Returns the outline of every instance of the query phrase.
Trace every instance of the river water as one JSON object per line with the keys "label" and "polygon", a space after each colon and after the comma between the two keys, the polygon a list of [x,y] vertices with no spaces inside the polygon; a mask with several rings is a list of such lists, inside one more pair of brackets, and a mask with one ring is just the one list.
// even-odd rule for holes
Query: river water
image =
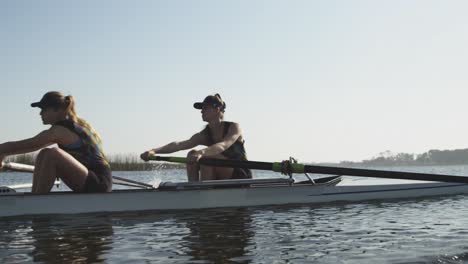
{"label": "river water", "polygon": [[[468,196],[458,195],[434,198],[330,204],[307,206],[280,206],[200,210],[169,212],[150,212],[24,217],[0,219],[0,263],[7,263],[468,263]],[[148,182],[157,178],[174,181],[181,181],[185,178],[183,170],[162,170],[153,172],[114,172],[116,176]],[[444,173],[448,174],[468,175],[468,166],[440,166],[436,167],[426,167],[390,168],[396,170]],[[23,173],[1,173],[0,185],[7,185],[30,182],[32,175]],[[392,181],[349,177],[344,180],[349,183],[377,181],[383,183]],[[255,177],[260,178],[280,176],[267,172],[256,172]]]}

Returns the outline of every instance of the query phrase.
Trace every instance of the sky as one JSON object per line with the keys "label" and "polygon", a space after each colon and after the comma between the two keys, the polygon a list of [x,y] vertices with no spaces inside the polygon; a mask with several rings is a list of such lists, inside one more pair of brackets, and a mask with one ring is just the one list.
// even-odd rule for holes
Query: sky
{"label": "sky", "polygon": [[[239,123],[246,141],[246,149],[250,160],[277,161],[293,157],[302,162],[320,162],[357,161],[371,158],[384,151],[420,153],[433,149],[468,148],[468,73],[468,1],[398,0],[393,1],[353,0],[302,1],[254,0],[224,1],[213,0],[133,1],[109,0],[96,1],[4,0],[0,2],[0,110],[3,120],[0,130],[0,142],[21,140],[35,135],[48,127],[42,125],[38,110],[29,106],[47,92],[57,90],[75,97],[78,114],[89,122],[101,134],[105,153],[110,154],[136,153],[174,141],[187,139],[205,126],[200,113],[192,104],[210,94],[219,93],[227,104],[225,119]],[[180,157],[187,152],[173,154]]]}

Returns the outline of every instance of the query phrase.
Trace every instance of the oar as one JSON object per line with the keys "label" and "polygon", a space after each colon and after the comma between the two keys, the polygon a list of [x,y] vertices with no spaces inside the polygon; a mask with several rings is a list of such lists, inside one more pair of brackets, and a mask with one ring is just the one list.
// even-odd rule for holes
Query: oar
{"label": "oar", "polygon": [[[342,175],[364,177],[385,178],[409,180],[432,181],[464,183],[468,183],[468,177],[451,175],[435,174],[394,171],[378,170],[351,168],[339,167],[323,166],[307,165],[296,163],[290,163],[292,173],[312,173],[319,174]],[[265,170],[278,172],[282,172],[283,162],[270,162],[248,161],[231,160],[211,159],[203,158],[199,160],[199,164],[210,166],[240,168],[245,168],[259,170]],[[150,156],[150,160],[174,162],[179,163],[187,163],[187,159],[180,157],[172,157]]]}
{"label": "oar", "polygon": [[[25,164],[10,162],[5,162],[2,164],[2,168],[13,171],[22,172],[26,172],[33,173],[34,171],[34,166]],[[32,184],[31,183],[28,183],[24,184],[19,184],[8,186],[6,186],[12,189],[15,189],[32,188]],[[53,185],[57,185],[57,187],[61,184],[60,180],[56,180]]]}
{"label": "oar", "polygon": [[[32,188],[32,183],[27,183],[23,184],[18,184],[5,186],[12,189],[23,189]],[[55,184],[58,188],[61,183],[59,180],[57,180],[54,182],[54,186]]]}
{"label": "oar", "polygon": [[[133,187],[148,188],[152,189],[157,188],[157,186],[144,183],[127,179],[115,176],[113,176],[113,183],[115,184],[129,186]],[[34,172],[34,166],[30,165],[23,164],[10,162],[5,162],[2,167],[9,170],[21,172]],[[56,185],[60,183],[60,181],[56,181]],[[23,186],[28,186],[26,185],[20,185]],[[28,188],[26,187],[20,187],[23,188]]]}
{"label": "oar", "polygon": [[9,170],[21,172],[34,172],[34,166],[30,165],[23,164],[11,162],[4,162],[2,168]]}
{"label": "oar", "polygon": [[[154,184],[149,184],[137,181],[131,180],[125,178],[114,176],[113,177],[113,183],[127,186],[136,187],[153,189],[157,189],[157,186]],[[159,186],[159,183],[158,184]]]}

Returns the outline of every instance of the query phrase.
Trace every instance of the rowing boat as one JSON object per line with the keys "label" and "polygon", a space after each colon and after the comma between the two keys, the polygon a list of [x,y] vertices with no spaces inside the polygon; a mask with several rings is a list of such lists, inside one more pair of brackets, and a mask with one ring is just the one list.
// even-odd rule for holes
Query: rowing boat
{"label": "rowing boat", "polygon": [[[351,168],[317,166],[289,163],[285,161],[277,163],[207,159],[200,159],[198,163],[210,166],[234,167],[277,171],[290,176],[288,178],[226,180],[195,182],[163,182],[148,184],[113,176],[114,183],[144,189],[125,189],[115,190],[109,193],[90,193],[54,192],[47,194],[34,194],[27,192],[17,192],[12,188],[0,187],[0,217],[27,215],[95,213],[159,210],[182,210],[227,207],[242,207],[274,205],[308,204],[413,198],[462,194],[468,194],[468,177],[462,176],[375,170]],[[342,184],[340,176],[325,177],[313,180],[306,173],[399,179],[406,183],[365,185],[361,184]],[[155,156],[150,159],[174,162],[185,163],[187,159],[176,157],[163,157]],[[4,167],[19,171],[32,171],[33,167],[24,167],[13,164],[4,164]],[[309,180],[296,182],[292,175],[292,173],[305,173]],[[420,181],[408,183],[407,179]]]}
{"label": "rowing boat", "polygon": [[176,210],[182,210],[227,207],[242,207],[276,205],[311,204],[337,202],[348,202],[389,199],[413,198],[435,196],[462,194],[468,194],[468,184],[435,182],[380,185],[344,185],[338,184],[342,177],[334,176],[307,181],[295,182],[290,179],[283,178],[210,181],[192,183],[182,182],[178,183],[164,182],[154,189],[135,189],[115,190],[109,193],[89,193],[55,192],[47,194],[34,194],[26,192],[17,192],[9,188],[0,188],[0,217],[27,215],[96,213],[113,212]]}

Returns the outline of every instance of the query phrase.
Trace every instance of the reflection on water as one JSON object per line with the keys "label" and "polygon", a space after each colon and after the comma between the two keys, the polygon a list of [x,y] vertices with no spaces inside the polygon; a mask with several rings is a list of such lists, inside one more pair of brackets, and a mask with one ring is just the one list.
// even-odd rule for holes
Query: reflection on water
{"label": "reflection on water", "polygon": [[114,263],[137,262],[181,262],[224,263],[234,261],[238,263],[249,263],[249,249],[253,248],[252,239],[254,233],[251,223],[251,211],[246,209],[228,209],[224,210],[203,210],[185,213],[181,212],[177,214],[139,213],[113,214],[109,216],[96,215],[36,217],[29,221],[16,220],[11,218],[1,224],[3,232],[0,242],[1,262],[76,263],[96,263],[109,262]]}
{"label": "reflection on water", "polygon": [[468,203],[464,195],[442,198],[347,204],[330,204],[319,206],[300,206],[294,207],[276,206],[245,209],[218,209],[171,212],[148,212],[102,215],[92,215],[36,217],[28,220],[11,218],[0,220],[0,263],[313,263],[463,263],[467,261],[468,243]]}
{"label": "reflection on water", "polygon": [[63,218],[40,217],[35,217],[31,220],[26,222],[2,222],[8,225],[2,225],[2,240],[0,244],[3,250],[1,255],[2,263],[28,261],[44,263],[99,263],[104,261],[104,255],[106,251],[110,249],[110,245],[113,233],[111,221],[106,217],[84,217],[82,216],[73,218],[68,216]]}
{"label": "reflection on water", "polygon": [[188,252],[193,260],[203,260],[212,263],[225,263],[231,260],[236,260],[237,263],[249,263],[248,251],[254,232],[251,225],[250,211],[243,209],[235,210],[213,211],[213,214],[200,214],[196,221],[191,217],[179,219],[185,221],[190,233],[185,236],[183,244],[190,249]]}
{"label": "reflection on water", "polygon": [[[206,210],[172,213],[132,213],[122,214],[114,217],[114,229],[116,238],[113,242],[113,251],[125,256],[126,261],[131,262],[166,263],[226,263],[234,261],[238,263],[249,263],[248,253],[254,233],[250,218],[251,212],[245,209],[227,209],[225,210]],[[125,263],[122,259],[110,255],[108,259],[110,263]]]}
{"label": "reflection on water", "polygon": [[34,248],[31,253],[34,262],[55,263],[99,263],[105,260],[104,255],[107,250],[110,249],[109,245],[111,241],[113,233],[112,225],[110,221],[107,217],[100,217],[96,218],[92,217],[90,220],[69,218],[59,221],[48,218],[38,218],[33,220],[31,224],[31,231],[29,234],[33,240],[32,244]]}

